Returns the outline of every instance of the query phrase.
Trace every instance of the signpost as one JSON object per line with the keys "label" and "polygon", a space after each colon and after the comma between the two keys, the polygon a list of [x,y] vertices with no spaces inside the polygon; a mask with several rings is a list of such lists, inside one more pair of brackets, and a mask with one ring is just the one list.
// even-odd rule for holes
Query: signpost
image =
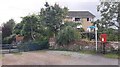
{"label": "signpost", "polygon": [[96,52],[97,50],[97,45],[98,47],[97,40],[97,29],[98,31],[97,25],[93,26],[89,26],[88,29],[90,33],[90,29],[95,29],[95,34],[96,46]]}

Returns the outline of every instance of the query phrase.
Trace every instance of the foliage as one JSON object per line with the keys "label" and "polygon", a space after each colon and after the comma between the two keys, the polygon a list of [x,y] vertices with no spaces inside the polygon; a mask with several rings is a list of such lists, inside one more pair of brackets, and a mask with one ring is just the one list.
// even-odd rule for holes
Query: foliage
{"label": "foliage", "polygon": [[104,57],[116,59],[120,58],[120,56],[118,54],[108,53],[109,54],[105,54]]}
{"label": "foliage", "polygon": [[5,37],[3,40],[3,44],[11,44],[14,40],[15,42],[15,34],[10,35],[9,37]]}
{"label": "foliage", "polygon": [[96,23],[98,30],[99,33],[102,33],[105,29],[103,24],[102,26],[102,21],[100,19],[96,20],[94,23],[93,21],[93,25],[94,27]]}
{"label": "foliage", "polygon": [[65,21],[67,22],[64,22],[64,26],[70,26],[74,28],[75,28],[79,25],[81,25],[81,23],[69,22]]}
{"label": "foliage", "polygon": [[40,14],[40,18],[41,16],[42,21],[44,24],[45,25],[48,27],[49,27],[50,31],[54,32],[55,34],[59,31],[63,21],[62,21],[66,16],[68,9],[66,7],[62,8],[60,8],[58,4],[54,4],[54,6],[49,6],[48,2],[46,8],[42,8]]}
{"label": "foliage", "polygon": [[[65,28],[67,26],[71,26],[73,28],[77,29],[77,26],[81,25],[81,23],[67,22],[68,21],[64,22],[64,23],[61,27],[61,29]],[[84,32],[84,29],[83,28],[79,28],[78,31],[83,32]]]}
{"label": "foliage", "polygon": [[13,31],[12,32],[16,34],[21,34],[21,30],[23,26],[23,24],[21,23],[17,23],[13,29]]}
{"label": "foliage", "polygon": [[70,42],[80,38],[80,33],[76,30],[71,27],[72,26],[68,26],[66,27],[59,32],[56,38],[57,39],[57,43],[60,45],[66,45]]}
{"label": "foliage", "polygon": [[12,19],[9,20],[9,21],[3,24],[2,29],[2,40],[3,38],[2,43],[5,44],[5,40],[9,38],[5,38],[10,36],[11,34],[12,36],[12,32],[14,25],[15,27],[15,21]]}
{"label": "foliage", "polygon": [[44,25],[41,24],[41,20],[39,16],[34,14],[32,15],[31,15],[23,17],[21,23],[18,23],[15,27],[13,32],[17,34],[20,34],[24,36],[25,38],[24,39],[28,41],[31,40],[44,40],[48,39],[48,38],[51,34],[49,32],[49,28],[44,26]]}
{"label": "foliage", "polygon": [[40,42],[36,41],[32,41],[23,43],[19,45],[19,49],[22,50],[27,51],[31,51],[44,49],[48,49],[49,48],[49,44],[47,40],[45,41],[38,41]]}
{"label": "foliage", "polygon": [[80,52],[80,53],[87,54],[94,54],[92,55],[96,54],[96,51],[94,50],[89,51],[91,50],[87,51],[89,50],[83,50],[81,51]]}
{"label": "foliage", "polygon": [[108,35],[107,40],[110,41],[118,41],[119,40],[120,42],[119,35],[116,31],[115,29],[110,28],[108,29],[104,32]]}
{"label": "foliage", "polygon": [[98,6],[98,10],[101,14],[102,18],[101,19],[101,23],[100,23],[102,27],[107,28],[111,26],[116,26],[117,27],[119,32],[120,32],[120,3],[118,2],[101,2],[100,6],[99,4]]}
{"label": "foliage", "polygon": [[[106,38],[110,41],[116,41],[120,40],[120,36],[119,38],[120,34],[119,36],[120,32],[120,3],[118,2],[102,2],[100,3],[102,4],[98,5],[98,9],[97,9],[101,14],[101,19],[96,21],[95,24],[97,24],[98,28],[98,33],[107,33],[108,34],[108,38]],[[114,28],[117,27],[119,29],[117,30],[109,28],[112,27]],[[115,27],[113,27],[114,25]]]}

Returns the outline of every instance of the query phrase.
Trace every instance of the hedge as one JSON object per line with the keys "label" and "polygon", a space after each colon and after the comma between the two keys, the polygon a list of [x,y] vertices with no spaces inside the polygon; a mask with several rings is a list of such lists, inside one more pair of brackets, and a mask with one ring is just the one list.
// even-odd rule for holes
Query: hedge
{"label": "hedge", "polygon": [[37,50],[48,49],[49,48],[49,44],[48,41],[43,41],[39,42],[26,42],[19,45],[19,49],[21,50],[28,51],[33,51]]}

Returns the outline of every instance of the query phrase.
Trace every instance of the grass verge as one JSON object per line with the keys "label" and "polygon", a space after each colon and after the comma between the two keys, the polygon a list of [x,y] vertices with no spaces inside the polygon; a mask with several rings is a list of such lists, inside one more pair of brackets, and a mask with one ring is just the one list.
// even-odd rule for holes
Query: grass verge
{"label": "grass verge", "polygon": [[22,53],[20,52],[16,52],[11,54],[18,55],[22,55]]}
{"label": "grass verge", "polygon": [[2,59],[2,55],[0,55],[0,61]]}
{"label": "grass verge", "polygon": [[94,51],[80,51],[80,53],[87,54],[96,54],[96,52]]}
{"label": "grass verge", "polygon": [[120,58],[120,56],[117,54],[110,53],[108,54],[104,54],[104,57],[109,58],[117,59]]}

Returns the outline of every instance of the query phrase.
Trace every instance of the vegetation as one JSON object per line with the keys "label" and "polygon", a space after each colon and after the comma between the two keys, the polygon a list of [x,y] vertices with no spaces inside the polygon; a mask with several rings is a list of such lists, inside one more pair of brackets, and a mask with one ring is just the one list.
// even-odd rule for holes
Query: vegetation
{"label": "vegetation", "polygon": [[81,52],[79,53],[88,54],[96,54],[96,51],[93,51],[83,50],[78,52]]}
{"label": "vegetation", "polygon": [[100,11],[101,17],[101,19],[99,19],[93,23],[95,24],[93,25],[97,24],[98,29],[98,33],[101,33],[99,34],[103,33],[107,33],[108,35],[108,39],[107,37],[108,41],[120,41],[120,36],[119,38],[120,34],[119,36],[120,32],[120,3],[118,2],[101,2],[100,5],[99,4],[97,9],[99,13]]}
{"label": "vegetation", "polygon": [[27,42],[23,43],[18,46],[19,50],[26,51],[31,51],[44,49],[48,49],[49,48],[49,44],[48,41],[38,41],[40,42],[36,41],[30,41],[32,42]]}
{"label": "vegetation", "polygon": [[9,20],[9,21],[3,24],[2,29],[2,43],[4,44],[8,43],[12,43],[13,42],[9,40],[12,40],[8,37],[12,35],[12,31],[14,26],[15,26],[15,21],[12,19]]}
{"label": "vegetation", "polygon": [[120,56],[118,54],[108,53],[110,54],[105,54],[104,57],[116,59],[120,58]]}
{"label": "vegetation", "polygon": [[68,44],[72,41],[76,41],[75,40],[80,38],[80,33],[76,30],[70,26],[68,26],[66,27],[58,33],[57,38],[57,42],[58,44],[64,46],[62,45],[67,45]]}
{"label": "vegetation", "polygon": [[102,22],[101,23],[103,27],[108,28],[110,26],[115,26],[119,29],[117,30],[120,31],[120,3],[118,2],[101,2],[101,3],[98,7],[98,11],[100,11],[102,19],[101,20]]}
{"label": "vegetation", "polygon": [[[19,23],[15,24],[15,21],[12,19],[11,19],[7,22],[3,24],[2,29],[2,34],[3,32],[2,38],[3,44],[11,44],[14,40],[15,42],[15,36],[19,34],[19,35],[24,36],[24,42],[23,42],[19,45],[19,49],[23,50],[26,49],[25,51],[30,50],[48,49],[49,47],[49,43],[48,45],[49,38],[54,36],[56,39],[56,43],[61,46],[64,46],[69,45],[70,41],[71,42],[77,41],[76,40],[81,38],[81,33],[79,32],[84,32],[84,29],[82,28],[79,29],[75,28],[79,25],[81,25],[80,23],[66,22],[63,21],[63,20],[66,16],[68,12],[68,8],[67,7],[61,8],[58,4],[50,5],[46,1],[45,7],[40,10],[39,14],[35,14],[29,15],[22,17],[22,21]],[[104,2],[106,3],[101,3],[98,7],[98,11],[100,11],[102,18],[94,22],[94,26],[96,23],[98,27],[98,33],[107,33],[108,35],[108,41],[115,41],[120,40],[120,36],[119,32],[120,28],[120,10],[119,12],[120,7],[120,3],[108,3]],[[118,30],[111,28],[111,26],[115,26],[119,29]],[[94,38],[96,37],[94,36],[88,36]],[[83,53],[90,53],[88,52],[84,52],[83,50]],[[67,48],[65,49],[60,49],[62,50],[66,50]],[[86,38],[84,35],[83,38]],[[113,19],[117,18],[116,19],[116,20]],[[79,48],[78,46],[77,48]]]}
{"label": "vegetation", "polygon": [[[62,20],[65,18],[68,11],[67,7],[64,7],[64,8],[60,8],[58,4],[54,4],[54,6],[49,6],[49,4],[46,2],[45,6],[47,7],[45,9],[44,8],[42,8],[40,13],[40,17],[41,17],[43,24],[46,26],[49,27],[50,31],[52,31],[54,34],[57,34],[58,31],[59,31],[63,22]],[[46,5],[47,5],[47,6]]]}
{"label": "vegetation", "polygon": [[[46,40],[47,38],[47,32],[45,31],[49,30],[44,26],[42,25],[40,21],[40,17],[37,15],[33,15],[35,14],[32,15],[23,17],[21,23],[20,23],[16,25],[13,32],[16,34],[20,34],[20,35],[24,36],[24,40],[27,41],[32,40],[36,41],[34,40]],[[38,39],[38,37],[39,37],[39,38]]]}
{"label": "vegetation", "polygon": [[[3,42],[1,43],[7,44],[11,44],[14,40],[15,42],[15,36],[19,34],[19,35],[24,36],[23,44],[22,42],[20,46],[19,44],[19,48],[22,49],[34,50],[41,49],[45,49],[49,47],[48,41],[50,37],[54,36],[52,35],[57,35],[57,34],[61,29],[62,24],[63,26],[63,19],[65,18],[68,11],[67,7],[62,8],[57,4],[52,5],[54,6],[50,6],[46,1],[45,8],[42,8],[40,12],[40,14],[36,15],[37,14],[28,15],[24,17],[22,17],[22,21],[19,23],[15,24],[15,21],[12,19],[8,21],[9,22],[3,24],[2,28],[3,36],[2,34],[3,38],[2,36]],[[74,31],[73,32],[74,34]]]}

